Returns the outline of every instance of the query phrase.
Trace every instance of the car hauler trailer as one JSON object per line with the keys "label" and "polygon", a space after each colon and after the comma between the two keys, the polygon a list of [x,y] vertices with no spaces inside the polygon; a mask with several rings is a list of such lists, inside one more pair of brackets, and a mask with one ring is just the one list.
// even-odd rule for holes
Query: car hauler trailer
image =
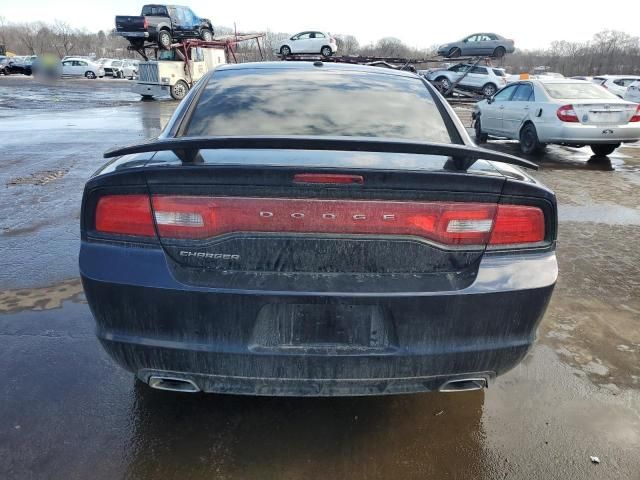
{"label": "car hauler trailer", "polygon": [[[146,60],[138,65],[139,79],[131,89],[146,99],[168,95],[177,100],[184,98],[191,87],[209,71],[222,64],[233,62],[237,62],[235,47],[239,42],[253,40],[257,42],[259,52],[263,53],[258,39],[264,38],[264,34],[238,35],[224,39],[216,39],[211,41],[193,40],[184,40],[178,43],[172,44],[170,50],[160,50],[157,45],[151,44],[140,48],[130,47],[141,55]],[[151,60],[147,54],[148,49],[153,49],[155,59]]]}

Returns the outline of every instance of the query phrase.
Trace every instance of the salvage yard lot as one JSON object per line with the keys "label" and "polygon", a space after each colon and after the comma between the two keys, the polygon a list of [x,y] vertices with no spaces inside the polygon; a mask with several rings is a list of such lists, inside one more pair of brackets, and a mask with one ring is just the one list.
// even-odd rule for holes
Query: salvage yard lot
{"label": "salvage yard lot", "polygon": [[[105,149],[158,135],[178,103],[170,101],[140,102],[127,81],[65,81],[55,86],[16,77],[0,79],[0,187],[0,251],[4,252],[0,277],[0,363],[7,366],[0,396],[0,478],[431,478],[640,478],[640,249],[640,147],[634,144],[618,149],[609,159],[590,157],[590,150],[550,146],[534,176],[557,192],[559,204],[559,280],[550,306],[540,328],[537,343],[523,364],[495,381],[487,391],[374,398],[330,399],[247,398],[209,395],[186,396],[134,386],[133,378],[114,364],[99,347],[78,278],[79,212],[83,183],[102,163]],[[487,147],[518,155],[517,142],[490,142]],[[464,124],[470,128],[469,105],[456,107]],[[599,466],[589,461],[591,455],[601,458]]]}

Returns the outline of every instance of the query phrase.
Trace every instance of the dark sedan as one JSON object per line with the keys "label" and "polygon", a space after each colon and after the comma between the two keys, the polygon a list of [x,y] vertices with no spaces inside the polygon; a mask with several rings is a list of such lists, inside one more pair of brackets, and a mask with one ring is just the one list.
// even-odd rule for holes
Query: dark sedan
{"label": "dark sedan", "polygon": [[86,296],[97,323],[97,335],[107,352],[141,381],[157,389],[260,395],[325,396],[394,394],[434,390],[457,391],[479,389],[520,362],[532,344],[556,282],[556,201],[553,193],[514,165],[536,167],[523,159],[476,147],[455,115],[433,87],[414,74],[397,70],[316,62],[264,63],[221,66],[198,82],[177,109],[161,136],[157,140],[112,150],[104,154],[112,159],[86,183],[82,206],[80,269]]}
{"label": "dark sedan", "polygon": [[29,57],[22,59],[16,59],[8,57],[0,61],[0,73],[5,75],[16,74],[28,75],[32,75],[32,69],[33,57]]}

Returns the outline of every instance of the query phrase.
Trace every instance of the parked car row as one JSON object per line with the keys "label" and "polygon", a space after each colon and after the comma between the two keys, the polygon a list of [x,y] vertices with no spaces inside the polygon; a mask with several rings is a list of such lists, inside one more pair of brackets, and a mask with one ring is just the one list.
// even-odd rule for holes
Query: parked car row
{"label": "parked car row", "polygon": [[138,76],[138,70],[139,60],[123,59],[124,60],[116,59],[101,58],[95,62],[105,70],[105,76],[110,76],[114,78],[124,78],[133,79]]}
{"label": "parked car row", "polygon": [[32,67],[33,63],[37,57],[35,56],[20,56],[8,57],[4,56],[0,58],[0,74],[5,75],[17,74],[28,75],[32,75]]}
{"label": "parked car row", "polygon": [[[598,85],[588,81],[572,79],[544,78],[511,83],[489,98],[477,103],[473,115],[476,141],[483,144],[490,137],[495,137],[519,140],[522,153],[529,155],[542,154],[547,144],[556,144],[575,147],[590,146],[596,156],[609,155],[623,143],[640,141],[640,104],[622,99]],[[634,85],[634,91],[640,92],[638,85]]]}
{"label": "parked car row", "polygon": [[[94,61],[91,57],[77,56],[65,56],[55,68],[56,76],[61,76],[65,77],[78,76],[85,77],[90,79],[101,78],[106,76],[110,76],[114,78],[124,78],[133,79],[138,76],[138,70],[139,60],[121,59],[112,59],[102,58]],[[37,74],[39,64],[37,56],[29,56],[25,57],[0,57],[0,75],[22,74],[27,75]],[[54,56],[54,62],[58,62]],[[53,69],[49,68],[49,72]]]}

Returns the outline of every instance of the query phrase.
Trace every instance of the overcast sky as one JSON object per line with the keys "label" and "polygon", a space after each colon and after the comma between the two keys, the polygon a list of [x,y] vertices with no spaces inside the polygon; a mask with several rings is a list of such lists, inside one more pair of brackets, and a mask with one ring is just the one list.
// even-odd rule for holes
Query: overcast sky
{"label": "overcast sky", "polygon": [[[514,39],[518,48],[545,48],[552,40],[584,41],[590,39],[593,34],[604,29],[615,29],[637,35],[640,16],[640,0],[624,0],[616,5],[620,8],[612,8],[605,2],[594,0],[543,0],[488,2],[479,0],[437,1],[418,1],[396,0],[383,2],[355,0],[322,2],[288,2],[256,0],[214,1],[210,0],[180,0],[179,4],[189,5],[200,16],[210,18],[214,24],[230,26],[235,22],[239,31],[260,30],[282,31],[291,33],[311,29],[325,30],[335,34],[354,34],[362,45],[386,36],[397,37],[410,46],[422,48],[459,39],[468,34],[480,31],[495,32]],[[115,14],[138,14],[144,3],[127,0],[57,0],[29,0],[17,1],[1,0],[0,16],[11,22],[64,20],[74,26],[94,31],[113,29]],[[495,5],[495,10],[488,12],[490,5]],[[449,5],[452,11],[445,12]]]}

